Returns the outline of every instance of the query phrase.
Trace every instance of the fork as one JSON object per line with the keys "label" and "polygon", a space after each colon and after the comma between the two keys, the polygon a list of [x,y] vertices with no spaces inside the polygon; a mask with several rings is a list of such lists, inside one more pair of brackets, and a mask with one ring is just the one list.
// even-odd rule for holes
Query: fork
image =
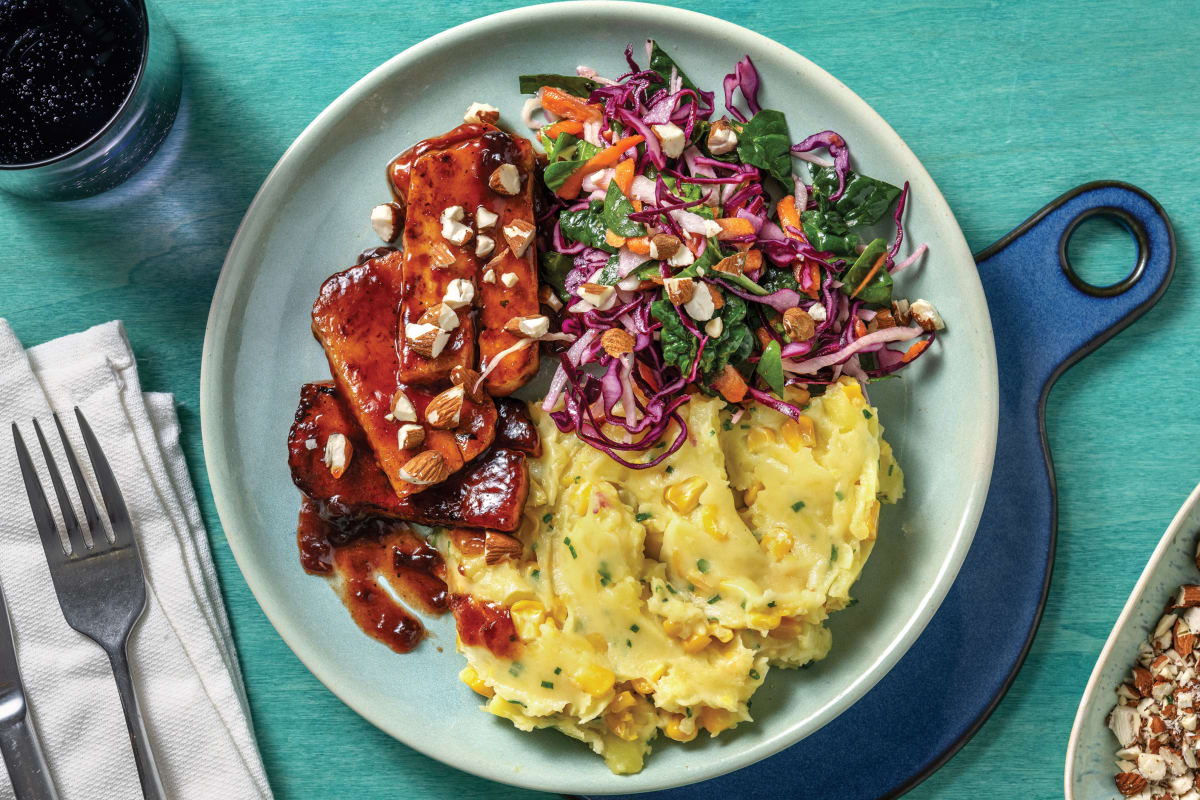
{"label": "fork", "polygon": [[126,646],[130,632],[146,607],[146,588],[144,574],[129,515],[112,470],[86,419],[76,406],[74,412],[111,525],[113,540],[109,542],[92,496],[57,413],[53,417],[75,483],[92,540],[88,547],[53,455],[37,420],[32,421],[62,513],[70,548],[69,553],[64,546],[38,475],[15,422],[12,427],[17,453],[29,499],[62,613],[70,627],[96,642],[109,656],[127,724],[143,794],[147,800],[162,800],[166,797],[149,742],[130,672]]}

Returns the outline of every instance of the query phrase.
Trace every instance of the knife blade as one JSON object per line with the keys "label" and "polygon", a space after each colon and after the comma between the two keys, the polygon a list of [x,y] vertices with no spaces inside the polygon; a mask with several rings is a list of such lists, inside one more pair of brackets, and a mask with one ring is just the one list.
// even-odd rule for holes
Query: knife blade
{"label": "knife blade", "polygon": [[0,748],[17,800],[57,800],[57,796],[29,710],[19,668],[15,644],[5,597],[0,586]]}

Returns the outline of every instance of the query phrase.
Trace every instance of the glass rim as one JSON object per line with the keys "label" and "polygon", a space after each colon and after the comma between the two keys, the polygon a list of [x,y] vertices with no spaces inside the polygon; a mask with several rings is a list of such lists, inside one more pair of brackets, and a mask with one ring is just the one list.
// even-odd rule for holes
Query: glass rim
{"label": "glass rim", "polygon": [[140,11],[143,24],[141,42],[142,49],[141,58],[135,78],[124,98],[109,120],[98,130],[84,141],[67,151],[38,161],[13,164],[0,163],[0,171],[31,170],[50,165],[63,161],[84,151],[94,144],[113,128],[125,112],[140,86],[144,77],[149,56],[149,43],[150,27],[149,10],[146,0],[129,0]]}

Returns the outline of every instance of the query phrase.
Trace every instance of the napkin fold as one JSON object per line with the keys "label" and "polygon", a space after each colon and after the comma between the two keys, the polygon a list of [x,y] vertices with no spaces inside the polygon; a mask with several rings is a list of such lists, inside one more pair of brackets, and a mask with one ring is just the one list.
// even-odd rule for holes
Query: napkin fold
{"label": "napkin fold", "polygon": [[[179,441],[179,427],[172,394],[142,393],[135,360],[121,322],[112,322],[25,350],[4,320],[0,320],[0,423],[17,422],[36,462],[61,531],[62,521],[30,420],[37,418],[47,436],[82,521],[83,515],[50,414],[58,412],[99,506],[101,501],[71,409],[79,405],[107,455],[130,513],[148,583],[147,608],[129,641],[129,658],[147,728],[168,796],[185,800],[271,798],[271,792],[253,734],[244,687],[203,524]],[[55,782],[63,800],[135,800],[142,797],[119,698],[106,654],[95,644],[69,627],[61,613],[27,499],[10,432],[0,431],[0,581],[8,603],[27,698]],[[0,798],[14,797],[6,772],[0,775]]]}

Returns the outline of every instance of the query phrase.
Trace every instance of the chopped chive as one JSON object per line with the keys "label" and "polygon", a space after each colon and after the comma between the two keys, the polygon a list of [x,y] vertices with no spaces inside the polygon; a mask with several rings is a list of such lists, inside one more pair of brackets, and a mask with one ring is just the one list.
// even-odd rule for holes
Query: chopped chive
{"label": "chopped chive", "polygon": [[830,549],[832,550],[831,555],[831,561],[837,561],[838,551],[836,546],[834,546]]}
{"label": "chopped chive", "polygon": [[561,667],[555,667],[554,672],[555,675],[561,674]]}
{"label": "chopped chive", "polygon": [[564,537],[563,543],[569,550],[573,559],[577,558],[577,554],[571,542],[569,537]]}
{"label": "chopped chive", "polygon": [[599,569],[597,571],[600,577],[602,586],[606,586],[613,581],[606,562],[601,562]]}
{"label": "chopped chive", "polygon": [[771,608],[776,606],[776,601],[772,601],[768,602],[767,607]]}
{"label": "chopped chive", "polygon": [[697,560],[697,567],[701,573],[707,573],[709,570],[709,562],[705,559],[702,558]]}
{"label": "chopped chive", "polygon": [[751,426],[747,424],[742,424],[738,426],[741,428],[739,429],[745,430],[749,430]]}
{"label": "chopped chive", "polygon": [[760,676],[757,670],[751,669],[749,673],[749,677],[754,680],[759,680]]}
{"label": "chopped chive", "polygon": [[858,598],[854,598],[850,598],[845,607],[848,608],[855,606],[858,602]]}
{"label": "chopped chive", "polygon": [[520,672],[520,671],[514,668],[510,668],[509,673],[511,675],[515,677],[519,676]]}
{"label": "chopped chive", "polygon": [[723,420],[722,427],[724,431],[728,431],[732,430],[733,426],[731,420]]}
{"label": "chopped chive", "polygon": [[631,645],[631,640],[627,639],[626,643],[628,648],[631,648],[632,644]]}
{"label": "chopped chive", "polygon": [[534,569],[531,573],[531,577],[535,580],[540,580],[540,569]]}
{"label": "chopped chive", "polygon": [[791,507],[794,512],[798,512],[803,509],[806,505],[804,501],[796,501]]}
{"label": "chopped chive", "polygon": [[715,594],[707,600],[707,604],[713,604],[719,601],[722,597],[718,594]]}
{"label": "chopped chive", "polygon": [[871,419],[873,415],[872,415],[870,411],[866,409],[863,409],[862,412],[863,416],[867,419]]}
{"label": "chopped chive", "polygon": [[665,440],[654,445],[652,449],[657,449],[665,447],[666,445]]}
{"label": "chopped chive", "polygon": [[630,630],[635,633],[639,632],[639,626],[636,624],[634,624],[630,626]]}
{"label": "chopped chive", "polygon": [[548,689],[554,689],[554,682],[544,680],[540,682],[542,687]]}
{"label": "chopped chive", "polygon": [[692,711],[690,707],[689,707],[687,708],[686,709],[686,715],[689,719],[692,715]]}
{"label": "chopped chive", "polygon": [[653,514],[649,512],[640,512],[635,515],[635,520],[640,523],[644,522],[652,518]]}
{"label": "chopped chive", "polygon": [[672,474],[674,470],[674,466],[668,465],[665,470],[667,474]]}
{"label": "chopped chive", "polygon": [[688,585],[688,591],[691,592],[695,592],[695,585],[689,582]]}
{"label": "chopped chive", "polygon": [[841,501],[845,499],[844,494],[840,491],[835,491],[835,495],[838,500]]}
{"label": "chopped chive", "polygon": [[677,590],[670,584],[666,584],[666,587],[669,593],[673,594],[677,594]]}
{"label": "chopped chive", "polygon": [[525,708],[525,705],[522,701],[509,699],[504,702],[512,704],[518,705]]}
{"label": "chopped chive", "polygon": [[891,476],[893,472],[895,464],[889,464],[888,471],[887,475]]}
{"label": "chopped chive", "polygon": [[745,609],[746,607],[746,601],[747,600],[743,599],[740,604],[740,608]]}
{"label": "chopped chive", "polygon": [[548,524],[553,520],[553,513],[545,513],[542,518],[543,523]]}

